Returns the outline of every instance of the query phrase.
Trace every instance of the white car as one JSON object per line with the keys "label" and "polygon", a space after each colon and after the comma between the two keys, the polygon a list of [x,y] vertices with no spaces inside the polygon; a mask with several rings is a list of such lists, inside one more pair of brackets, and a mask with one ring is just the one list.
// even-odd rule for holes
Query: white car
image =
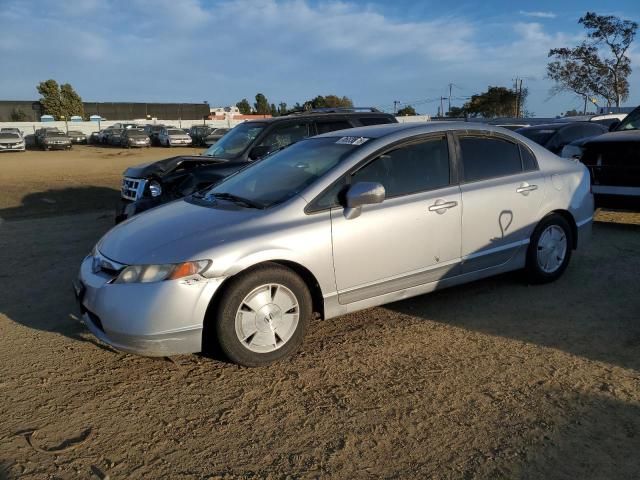
{"label": "white car", "polygon": [[2,131],[0,134],[0,151],[25,151],[25,141],[21,134],[11,131]]}
{"label": "white car", "polygon": [[171,128],[163,128],[158,135],[159,144],[166,147],[177,146],[187,146],[192,144],[192,140],[188,133],[181,129]]}

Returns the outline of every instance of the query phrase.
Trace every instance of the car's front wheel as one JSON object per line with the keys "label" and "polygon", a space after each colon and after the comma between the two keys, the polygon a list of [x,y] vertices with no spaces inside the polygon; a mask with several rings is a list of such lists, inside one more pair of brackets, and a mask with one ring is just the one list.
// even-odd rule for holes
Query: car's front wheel
{"label": "car's front wheel", "polygon": [[572,231],[566,219],[559,214],[552,214],[544,218],[537,226],[530,240],[530,244],[527,252],[526,271],[528,280],[534,283],[546,283],[554,281],[562,275],[568,266],[571,257],[573,241]]}
{"label": "car's front wheel", "polygon": [[254,367],[266,365],[294,353],[301,345],[312,315],[312,302],[310,293],[304,281],[292,270],[276,264],[265,264],[231,279],[229,284],[225,289],[217,310],[215,329],[218,343],[223,353],[232,361],[244,366]]}

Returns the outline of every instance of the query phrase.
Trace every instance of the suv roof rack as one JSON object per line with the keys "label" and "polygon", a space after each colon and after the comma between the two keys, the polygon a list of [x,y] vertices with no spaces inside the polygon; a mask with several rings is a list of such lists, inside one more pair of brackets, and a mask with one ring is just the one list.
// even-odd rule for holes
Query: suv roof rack
{"label": "suv roof rack", "polygon": [[334,113],[355,113],[360,112],[383,113],[375,107],[325,107],[323,108],[316,108],[309,110],[299,110],[291,112],[287,115],[302,115],[311,114]]}

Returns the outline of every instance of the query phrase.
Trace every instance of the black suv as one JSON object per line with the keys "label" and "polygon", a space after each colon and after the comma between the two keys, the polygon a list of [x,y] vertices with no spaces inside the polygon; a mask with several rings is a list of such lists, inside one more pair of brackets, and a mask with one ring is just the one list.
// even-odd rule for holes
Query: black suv
{"label": "black suv", "polygon": [[398,123],[393,115],[381,112],[374,108],[359,108],[341,109],[319,109],[277,117],[241,123],[227,133],[201,155],[172,157],[149,164],[145,164],[128,168],[124,173],[121,191],[121,201],[116,212],[116,223],[155,206],[189,195],[196,191],[206,188],[257,159],[305,138],[332,131],[379,124]]}
{"label": "black suv", "polygon": [[631,208],[640,209],[640,106],[631,112],[620,122],[610,126],[610,132],[591,139],[582,146],[582,155],[580,159],[589,169],[591,174],[592,190],[597,206]]}

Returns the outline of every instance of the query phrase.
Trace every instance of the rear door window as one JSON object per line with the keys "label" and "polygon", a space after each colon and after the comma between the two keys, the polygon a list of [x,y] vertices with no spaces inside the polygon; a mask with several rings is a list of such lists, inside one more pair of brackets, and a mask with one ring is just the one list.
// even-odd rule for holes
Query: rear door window
{"label": "rear door window", "polygon": [[331,120],[317,120],[316,122],[317,130],[318,134],[326,133],[334,131],[352,128],[352,126],[347,120],[337,119],[333,119]]}
{"label": "rear door window", "polygon": [[475,136],[463,136],[459,139],[462,155],[463,177],[466,182],[470,182],[522,173],[522,166],[519,148],[517,144],[498,138]]}
{"label": "rear door window", "polygon": [[277,126],[264,138],[260,144],[260,146],[269,146],[269,153],[292,144],[310,136],[309,123],[295,123]]}
{"label": "rear door window", "polygon": [[364,126],[376,125],[383,124],[388,124],[393,122],[387,117],[365,117],[359,119],[361,124]]}

